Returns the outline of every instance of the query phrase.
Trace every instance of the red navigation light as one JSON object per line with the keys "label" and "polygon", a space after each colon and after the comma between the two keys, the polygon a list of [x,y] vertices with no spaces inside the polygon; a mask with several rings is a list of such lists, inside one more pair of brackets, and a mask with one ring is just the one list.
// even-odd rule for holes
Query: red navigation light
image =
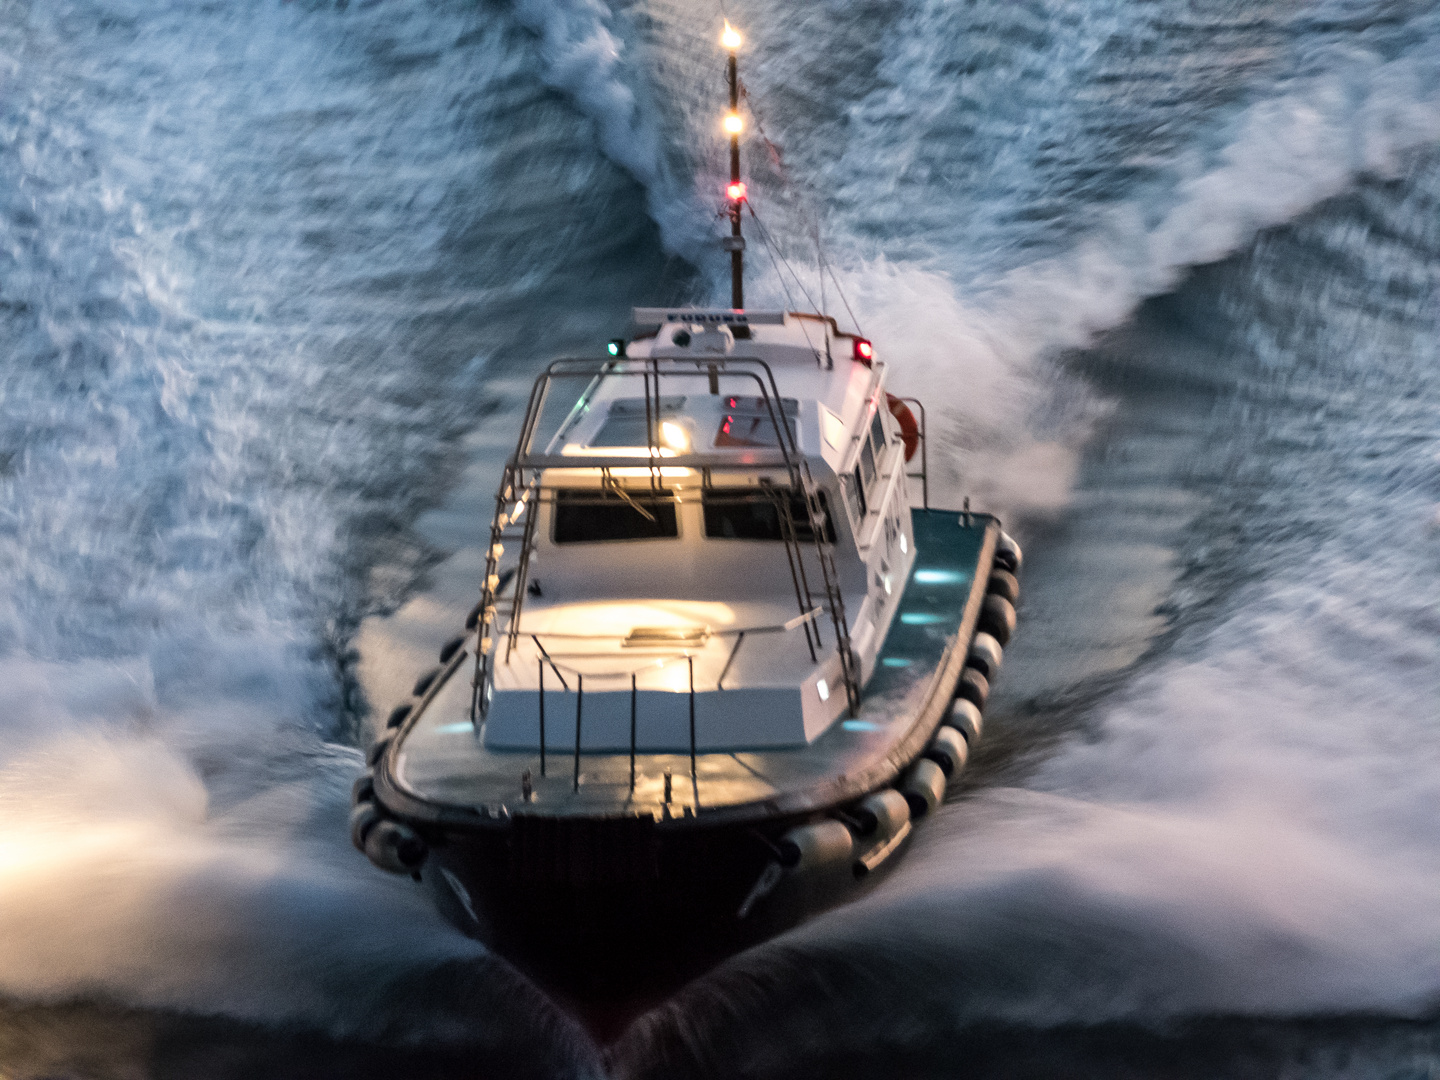
{"label": "red navigation light", "polygon": [[874,359],[874,350],[870,341],[862,338],[854,338],[853,358],[870,367]]}
{"label": "red navigation light", "polygon": [[744,182],[738,181],[733,181],[727,185],[725,189],[727,197],[733,202],[740,202],[746,200],[746,186]]}

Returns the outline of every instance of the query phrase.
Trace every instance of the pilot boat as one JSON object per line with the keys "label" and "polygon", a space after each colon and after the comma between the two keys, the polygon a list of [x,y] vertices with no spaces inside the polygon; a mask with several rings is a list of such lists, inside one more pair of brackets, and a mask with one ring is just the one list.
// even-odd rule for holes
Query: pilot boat
{"label": "pilot boat", "polygon": [[595,359],[557,359],[536,379],[514,449],[499,481],[479,599],[466,625],[388,718],[355,786],[351,839],[378,867],[423,881],[446,916],[552,986],[583,997],[674,985],[728,954],[860,893],[902,850],[916,821],[935,811],[981,735],[983,710],[1015,622],[1021,551],[990,514],[929,505],[923,406],[887,392],[887,367],[870,342],[821,313],[745,309],[736,50],[740,42],[727,23],[730,95],[730,308],[634,308],[632,334]]}

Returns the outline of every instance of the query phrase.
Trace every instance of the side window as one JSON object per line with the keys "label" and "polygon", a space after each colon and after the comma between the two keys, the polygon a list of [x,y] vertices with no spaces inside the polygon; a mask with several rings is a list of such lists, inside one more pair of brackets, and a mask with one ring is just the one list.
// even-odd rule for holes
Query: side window
{"label": "side window", "polygon": [[[701,494],[706,537],[711,539],[782,540],[784,536],[781,519],[781,508],[787,506],[797,541],[813,542],[815,537],[804,495],[791,489],[720,488],[706,490]],[[825,539],[832,544],[835,540],[835,529],[829,515],[828,501],[822,491],[817,493],[819,506],[825,525]]]}
{"label": "side window", "polygon": [[877,457],[882,454],[886,446],[886,439],[881,409],[877,408],[871,422],[870,433],[872,446]]}
{"label": "side window", "polygon": [[852,511],[857,519],[862,519],[866,516],[868,509],[860,466],[857,464],[852,475],[844,478],[847,498]]}
{"label": "side window", "polygon": [[862,444],[859,465],[863,479],[863,485],[867,490],[873,483],[876,477],[876,471],[875,456],[870,443],[867,439]]}

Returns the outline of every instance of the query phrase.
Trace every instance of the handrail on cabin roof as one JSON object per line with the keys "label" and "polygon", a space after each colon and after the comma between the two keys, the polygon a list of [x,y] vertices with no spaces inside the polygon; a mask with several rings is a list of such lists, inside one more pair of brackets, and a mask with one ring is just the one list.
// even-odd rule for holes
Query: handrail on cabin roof
{"label": "handrail on cabin roof", "polygon": [[[611,459],[585,456],[582,463],[574,456],[553,454],[556,444],[576,423],[601,383],[608,378],[644,378],[647,383],[646,397],[649,402],[648,380],[655,377],[657,399],[660,379],[714,378],[718,373],[754,379],[775,432],[782,461],[758,466],[794,469],[802,456],[793,429],[779,418],[784,416],[783,402],[770,364],[757,357],[718,355],[713,358],[626,358],[599,360],[580,358],[562,358],[551,362],[532,387],[525,420],[511,463],[520,467],[597,469],[641,466],[646,468],[731,466],[737,463],[736,455],[685,455],[696,463],[682,466],[679,456],[672,458],[661,456],[658,445],[651,440],[653,454],[638,458]],[[535,437],[550,385],[557,376],[592,376],[542,455],[528,451]],[[743,365],[737,370],[726,370],[733,365]]]}

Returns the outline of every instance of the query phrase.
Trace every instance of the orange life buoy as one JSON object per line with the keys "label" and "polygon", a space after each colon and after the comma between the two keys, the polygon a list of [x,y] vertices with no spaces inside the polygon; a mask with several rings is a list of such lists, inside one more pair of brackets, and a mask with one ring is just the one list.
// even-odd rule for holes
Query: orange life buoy
{"label": "orange life buoy", "polygon": [[908,463],[919,448],[921,437],[920,429],[912,411],[904,401],[894,395],[887,393],[887,404],[892,415],[899,424],[905,449],[905,459]]}

